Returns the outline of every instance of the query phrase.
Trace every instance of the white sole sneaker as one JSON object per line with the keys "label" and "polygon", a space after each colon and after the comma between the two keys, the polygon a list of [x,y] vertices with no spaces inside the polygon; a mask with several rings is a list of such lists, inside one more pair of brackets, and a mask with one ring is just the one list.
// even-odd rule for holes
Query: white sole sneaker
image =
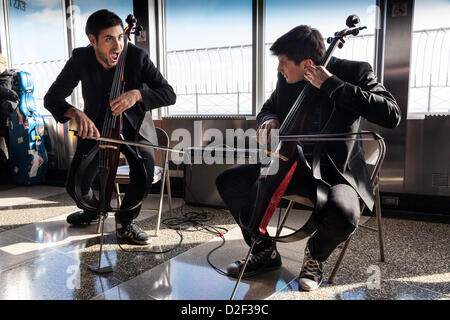
{"label": "white sole sneaker", "polygon": [[306,278],[301,278],[298,280],[299,286],[300,288],[306,291],[311,291],[315,290],[320,287],[320,286],[322,282],[321,280],[319,283],[313,280]]}

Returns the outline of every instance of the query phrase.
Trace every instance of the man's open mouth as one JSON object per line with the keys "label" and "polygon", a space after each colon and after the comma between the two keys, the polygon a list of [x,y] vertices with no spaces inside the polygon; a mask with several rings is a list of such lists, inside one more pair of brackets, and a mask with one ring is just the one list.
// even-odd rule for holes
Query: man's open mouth
{"label": "man's open mouth", "polygon": [[118,61],[120,53],[118,52],[111,52],[110,55],[111,60],[115,63],[116,62]]}

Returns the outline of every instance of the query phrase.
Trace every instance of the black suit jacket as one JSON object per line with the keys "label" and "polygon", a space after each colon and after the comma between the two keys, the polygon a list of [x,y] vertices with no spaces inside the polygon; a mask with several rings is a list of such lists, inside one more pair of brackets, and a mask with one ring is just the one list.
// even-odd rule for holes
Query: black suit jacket
{"label": "black suit jacket", "polygon": [[[332,58],[326,68],[334,75],[323,83],[320,89],[313,90],[316,96],[314,102],[321,113],[322,127],[329,118],[334,107],[335,109],[327,133],[341,133],[358,132],[360,128],[360,121],[362,117],[373,123],[389,128],[395,128],[399,124],[401,117],[400,109],[394,97],[386,90],[382,84],[378,83],[369,63]],[[340,141],[338,142],[326,142],[325,147],[325,154],[332,163],[332,169],[342,176],[349,185],[353,187],[371,211],[374,203],[373,192],[364,158],[364,153],[360,141]],[[279,72],[276,89],[265,103],[257,117],[259,126],[268,119],[278,119],[281,124],[304,86],[304,83],[288,84]]]}
{"label": "black suit jacket", "polygon": [[[81,80],[83,98],[85,103],[84,110],[88,117],[98,125],[99,112],[98,111],[104,100],[100,72],[101,66],[96,59],[93,47],[88,46],[81,48],[74,49],[72,55],[44,97],[44,105],[58,122],[64,123],[70,119],[63,116],[72,105],[65,100]],[[146,112],[162,106],[173,105],[176,101],[176,95],[171,87],[151,61],[145,51],[130,43],[127,52],[125,71],[125,92],[136,88],[142,93],[143,103],[137,103],[124,113],[137,134],[139,131]]]}

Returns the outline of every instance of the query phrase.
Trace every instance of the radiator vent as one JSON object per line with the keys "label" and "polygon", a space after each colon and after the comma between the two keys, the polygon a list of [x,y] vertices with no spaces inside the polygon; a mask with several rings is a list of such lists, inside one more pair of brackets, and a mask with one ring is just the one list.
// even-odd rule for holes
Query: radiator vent
{"label": "radiator vent", "polygon": [[432,187],[449,187],[449,181],[448,174],[432,174]]}
{"label": "radiator vent", "polygon": [[383,205],[394,206],[398,206],[399,202],[399,198],[395,196],[383,196],[382,199],[382,203]]}

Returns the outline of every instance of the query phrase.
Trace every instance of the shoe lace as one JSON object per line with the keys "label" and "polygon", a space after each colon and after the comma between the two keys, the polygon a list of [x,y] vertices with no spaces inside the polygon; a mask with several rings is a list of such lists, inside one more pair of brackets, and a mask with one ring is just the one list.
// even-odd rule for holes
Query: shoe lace
{"label": "shoe lace", "polygon": [[[255,254],[251,254],[249,261],[250,264],[257,263],[264,259],[266,259],[269,254],[270,257],[270,255],[274,249],[273,248],[269,248]],[[243,259],[244,261],[246,260],[244,259]]]}
{"label": "shoe lace", "polygon": [[133,223],[131,224],[127,227],[127,231],[132,234],[133,237],[137,237],[142,231],[136,224]]}
{"label": "shoe lace", "polygon": [[313,257],[308,254],[306,257],[306,261],[303,267],[302,273],[305,275],[308,275],[315,276],[322,272],[322,265],[319,261],[314,259]]}

